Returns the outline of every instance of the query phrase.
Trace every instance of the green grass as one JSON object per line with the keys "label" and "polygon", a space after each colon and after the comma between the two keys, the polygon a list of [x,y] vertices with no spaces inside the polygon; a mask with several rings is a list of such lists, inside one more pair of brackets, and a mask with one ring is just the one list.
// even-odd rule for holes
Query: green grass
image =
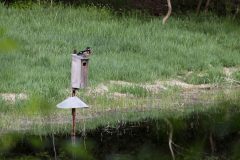
{"label": "green grass", "polygon": [[148,90],[143,87],[134,85],[133,86],[131,85],[127,86],[121,85],[116,85],[112,87],[111,90],[112,92],[116,92],[124,94],[128,94],[130,96],[132,95],[138,97],[146,97],[151,95],[151,94]]}
{"label": "green grass", "polygon": [[239,72],[235,72],[233,76],[234,78],[235,79],[239,81],[240,81],[240,72],[238,71]]}
{"label": "green grass", "polygon": [[224,76],[223,70],[218,67],[215,68],[211,67],[206,71],[200,72],[195,72],[189,75],[184,78],[187,83],[194,84],[200,84],[217,83],[222,83],[224,80],[225,74]]}
{"label": "green grass", "polygon": [[141,21],[141,17],[127,16],[118,17],[114,15],[106,9],[98,9],[93,7],[79,8],[62,7],[46,8],[34,7],[31,9],[24,9],[6,8],[0,5],[0,26],[7,31],[2,37],[11,37],[19,43],[20,47],[11,54],[3,53],[0,54],[0,92],[24,92],[42,95],[49,97],[61,97],[70,84],[70,55],[73,49],[82,49],[87,46],[91,46],[94,52],[90,62],[90,72],[89,74],[90,86],[110,80],[119,80],[135,82],[142,82],[173,78],[190,71],[197,73],[202,72],[211,73],[210,78],[194,77],[186,81],[193,83],[213,83],[221,78],[221,72],[223,67],[239,66],[240,62],[239,56],[240,50],[239,45],[240,37],[238,36],[240,33],[239,25],[233,23],[226,18],[220,18],[210,15],[206,17],[183,18],[171,17],[167,25],[162,25],[160,18],[149,17]]}
{"label": "green grass", "polygon": [[[0,6],[0,41],[4,40],[8,48],[17,47],[13,52],[0,50],[0,93],[26,93],[31,99],[26,102],[20,101],[13,105],[0,99],[0,114],[2,121],[2,128],[21,128],[21,120],[29,111],[44,114],[39,108],[43,106],[50,107],[63,100],[70,92],[70,86],[71,52],[75,49],[83,49],[88,46],[92,47],[94,53],[91,58],[89,72],[89,86],[93,87],[101,83],[106,83],[110,80],[119,80],[137,83],[152,82],[156,80],[164,80],[181,77],[186,82],[195,84],[206,83],[220,83],[224,80],[223,67],[239,67],[240,63],[239,53],[240,31],[239,24],[235,24],[226,18],[220,18],[213,15],[188,18],[184,17],[171,17],[167,24],[163,26],[160,18],[147,16],[143,19],[139,16],[130,15],[116,16],[110,10],[91,7],[73,8],[60,6],[51,8],[35,7],[28,9],[7,8],[1,5]],[[84,95],[85,90],[80,92],[80,97],[94,108],[97,113],[107,109],[148,106],[154,105],[159,107],[159,100],[148,99],[148,90],[138,87],[114,86],[112,92],[127,93],[134,95],[134,99],[117,100],[107,95],[103,96],[88,96]],[[175,91],[171,90],[158,96],[165,97],[160,106],[168,106],[169,101],[173,103],[178,102]],[[13,125],[11,116],[19,119],[19,124]],[[56,111],[61,115],[68,115],[65,111]],[[41,97],[32,100],[31,97]],[[239,81],[239,75],[235,76]],[[33,108],[25,109],[29,106]],[[44,123],[40,121],[40,126]]]}
{"label": "green grass", "polygon": [[[193,116],[193,117],[197,118],[197,115],[205,115],[201,118],[207,121],[212,119],[212,115],[218,114],[221,116],[217,117],[221,119],[229,118],[229,114],[231,113],[239,115],[240,100],[239,99],[240,93],[238,91],[230,93],[218,93],[218,101],[212,104],[207,105],[203,104],[198,104],[183,106],[179,104],[168,103],[164,104],[165,102],[161,100],[160,104],[155,102],[147,105],[142,105],[143,103],[138,101],[142,106],[133,108],[134,107],[128,107],[127,101],[123,109],[119,108],[119,102],[117,105],[116,101],[111,101],[105,104],[108,105],[112,103],[114,107],[106,109],[96,106],[87,110],[77,110],[77,124],[76,128],[77,132],[83,132],[93,130],[100,126],[105,126],[107,125],[114,128],[119,122],[136,122],[141,121],[145,119],[168,119],[172,120],[177,119],[185,119]],[[44,112],[38,111],[35,110],[41,108],[38,104],[46,103],[44,101],[37,99],[31,101],[32,105],[26,104],[26,106],[17,106],[23,108],[14,108],[18,110],[16,110],[1,112],[0,117],[1,117],[0,126],[0,134],[9,131],[15,131],[35,134],[38,135],[43,135],[51,133],[62,134],[68,134],[71,130],[71,110],[60,110],[53,112],[47,113],[44,109]],[[230,122],[233,124],[239,126],[239,117],[238,120],[237,122]],[[176,98],[171,99],[175,101],[176,103]],[[33,114],[27,114],[23,112],[31,113]],[[90,118],[85,118],[89,116],[93,116]],[[35,114],[38,112],[43,114]],[[220,114],[224,114],[224,116]],[[210,122],[206,122],[207,124]],[[192,115],[196,114],[195,116]]]}

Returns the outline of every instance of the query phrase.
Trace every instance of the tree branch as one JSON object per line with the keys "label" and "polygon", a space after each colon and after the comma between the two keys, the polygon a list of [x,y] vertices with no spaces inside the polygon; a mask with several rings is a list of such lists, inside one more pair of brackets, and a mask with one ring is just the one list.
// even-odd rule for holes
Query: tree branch
{"label": "tree branch", "polygon": [[171,0],[167,0],[168,6],[168,11],[166,15],[163,19],[162,23],[165,24],[167,20],[170,16],[172,12],[172,9]]}
{"label": "tree branch", "polygon": [[54,134],[52,132],[52,140],[53,146],[54,156],[54,160],[57,160],[57,156],[56,152],[55,143]]}
{"label": "tree branch", "polygon": [[173,127],[171,123],[168,119],[165,119],[165,120],[168,125],[170,129],[169,138],[169,147],[172,157],[173,160],[175,160],[175,157],[174,152],[172,147],[173,141],[172,142],[173,131]]}

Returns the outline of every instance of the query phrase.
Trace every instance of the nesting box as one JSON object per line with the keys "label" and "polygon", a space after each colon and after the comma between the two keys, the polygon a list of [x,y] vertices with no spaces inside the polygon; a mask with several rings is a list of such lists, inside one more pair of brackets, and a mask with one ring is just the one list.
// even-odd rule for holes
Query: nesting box
{"label": "nesting box", "polygon": [[74,54],[72,54],[72,60],[71,77],[71,85],[73,89],[77,89],[84,88],[87,86],[88,72],[88,66],[89,58],[84,57],[80,55]]}

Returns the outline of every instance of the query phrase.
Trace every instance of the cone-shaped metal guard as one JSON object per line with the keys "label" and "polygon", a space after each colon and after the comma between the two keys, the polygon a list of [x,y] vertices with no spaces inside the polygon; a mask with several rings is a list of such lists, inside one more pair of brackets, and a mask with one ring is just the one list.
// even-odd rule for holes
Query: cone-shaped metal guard
{"label": "cone-shaped metal guard", "polygon": [[86,104],[81,100],[77,97],[76,96],[74,97],[70,97],[58,104],[57,105],[58,108],[64,109],[79,108],[88,108],[88,105]]}

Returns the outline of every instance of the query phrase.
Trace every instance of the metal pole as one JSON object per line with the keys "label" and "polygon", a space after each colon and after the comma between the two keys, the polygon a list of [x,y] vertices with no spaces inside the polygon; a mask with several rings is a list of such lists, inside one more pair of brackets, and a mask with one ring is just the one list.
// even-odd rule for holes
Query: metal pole
{"label": "metal pole", "polygon": [[[72,108],[72,133],[71,137],[72,145],[75,145],[76,139],[75,135],[76,135],[75,131],[75,127],[76,121],[75,122],[76,112],[76,108]],[[72,97],[76,96],[76,89],[72,88]],[[77,159],[75,157],[75,153],[73,150],[72,154],[72,158],[75,159]]]}
{"label": "metal pole", "polygon": [[[72,108],[72,136],[76,137],[75,136],[75,128],[76,120],[75,122],[76,114],[76,108]],[[76,94],[76,90],[74,89],[72,89],[72,96],[73,98]]]}

